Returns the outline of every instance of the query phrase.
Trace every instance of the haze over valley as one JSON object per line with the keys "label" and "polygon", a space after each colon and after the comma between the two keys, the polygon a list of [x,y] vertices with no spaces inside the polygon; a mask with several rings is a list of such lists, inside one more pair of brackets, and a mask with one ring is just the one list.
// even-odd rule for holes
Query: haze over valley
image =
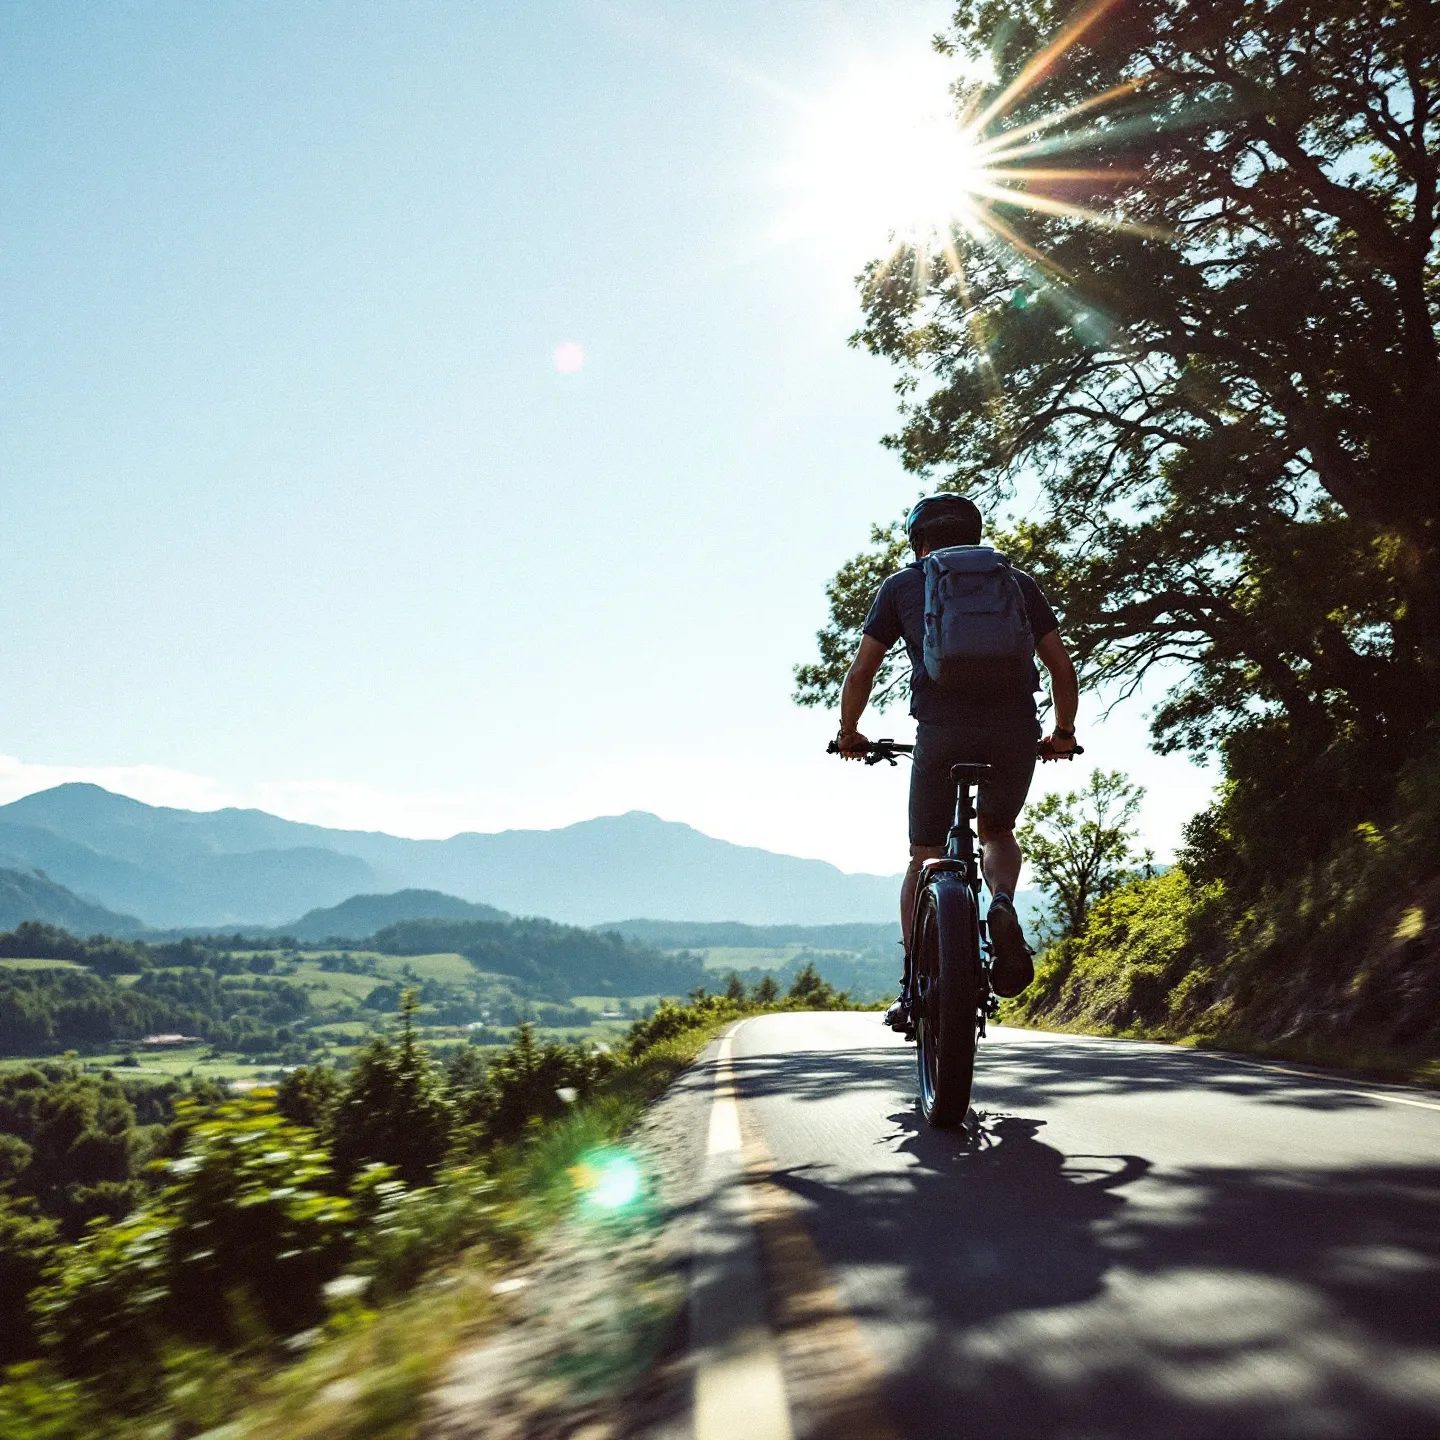
{"label": "haze over valley", "polygon": [[732,844],[643,812],[597,818],[559,829],[460,834],[444,840],[420,840],[301,824],[254,810],[193,811],[151,806],[93,785],[70,783],[0,806],[0,869],[37,872],[90,903],[132,919],[110,928],[156,928],[276,926],[359,895],[425,888],[508,912],[591,926],[631,916],[674,921],[734,921],[756,925],[816,925],[849,922],[889,923],[893,918],[898,877],[848,874],[829,864]]}

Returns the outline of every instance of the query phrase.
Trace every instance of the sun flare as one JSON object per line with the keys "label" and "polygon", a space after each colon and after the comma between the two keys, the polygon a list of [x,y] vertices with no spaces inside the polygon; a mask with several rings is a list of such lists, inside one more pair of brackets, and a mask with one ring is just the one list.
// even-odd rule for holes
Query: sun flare
{"label": "sun flare", "polygon": [[[939,257],[958,272],[966,243],[1002,244],[1049,271],[1056,269],[1029,245],[1012,222],[1016,211],[1055,216],[1157,236],[1162,233],[1076,199],[1105,195],[1130,175],[1115,165],[1085,168],[1057,163],[1068,149],[1095,149],[1095,113],[1133,95],[1144,82],[1134,78],[1063,110],[1014,124],[1011,111],[1063,58],[1065,51],[1117,1],[1096,0],[998,89],[994,73],[957,73],[957,59],[933,53],[856,66],[825,98],[804,105],[800,133],[786,177],[793,205],[785,229],[791,237],[820,245],[853,267],[909,247]],[[1124,134],[1111,123],[1106,135]]]}
{"label": "sun flare", "polygon": [[901,63],[872,63],[855,69],[823,100],[808,108],[789,177],[796,201],[792,222],[800,233],[819,240],[849,263],[869,258],[893,242],[923,244],[944,236],[969,219],[975,186],[985,181],[985,162],[975,132],[959,123],[952,91],[953,69],[938,56],[927,55]]}

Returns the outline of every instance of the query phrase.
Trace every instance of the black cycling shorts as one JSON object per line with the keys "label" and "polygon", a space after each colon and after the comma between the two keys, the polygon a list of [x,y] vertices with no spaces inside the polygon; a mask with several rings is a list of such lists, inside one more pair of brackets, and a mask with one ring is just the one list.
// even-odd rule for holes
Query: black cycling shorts
{"label": "black cycling shorts", "polygon": [[1041,733],[1038,720],[1027,719],[1003,723],[977,722],[955,725],[918,724],[909,799],[910,844],[943,848],[954,817],[956,790],[949,768],[957,763],[983,763],[992,766],[991,775],[979,785],[978,812],[989,828],[1011,830],[1026,799],[1036,762],[1036,743]]}

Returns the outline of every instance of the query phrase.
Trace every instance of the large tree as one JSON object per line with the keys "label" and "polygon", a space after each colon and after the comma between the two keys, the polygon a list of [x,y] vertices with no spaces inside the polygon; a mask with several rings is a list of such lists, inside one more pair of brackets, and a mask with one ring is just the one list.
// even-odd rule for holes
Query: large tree
{"label": "large tree", "polygon": [[[952,244],[904,245],[862,275],[865,322],[855,341],[900,366],[901,428],[886,440],[926,482],[1001,501],[1022,498],[1004,543],[1053,590],[1087,671],[1125,690],[1165,661],[1181,676],[1155,718],[1160,745],[1224,750],[1232,782],[1229,802],[1252,825],[1326,838],[1313,820],[1320,794],[1339,820],[1362,812],[1417,741],[1440,701],[1440,283],[1436,196],[1440,157],[1440,6],[1422,0],[1104,0],[1084,11],[1049,0],[966,0],[942,43],[963,74],[989,53],[998,78],[978,96],[957,82],[957,110],[980,120],[989,163]],[[819,662],[798,672],[802,702],[831,700],[888,534],[835,578]]]}

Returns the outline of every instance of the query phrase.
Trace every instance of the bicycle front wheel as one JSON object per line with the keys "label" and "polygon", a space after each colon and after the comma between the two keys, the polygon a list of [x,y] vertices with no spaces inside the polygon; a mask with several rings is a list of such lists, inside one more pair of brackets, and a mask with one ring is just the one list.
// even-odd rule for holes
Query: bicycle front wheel
{"label": "bicycle front wheel", "polygon": [[980,964],[974,897],[968,886],[958,880],[940,879],[927,886],[921,898],[915,937],[915,988],[914,1005],[920,1109],[933,1128],[950,1129],[962,1122],[969,1108],[978,1035]]}

